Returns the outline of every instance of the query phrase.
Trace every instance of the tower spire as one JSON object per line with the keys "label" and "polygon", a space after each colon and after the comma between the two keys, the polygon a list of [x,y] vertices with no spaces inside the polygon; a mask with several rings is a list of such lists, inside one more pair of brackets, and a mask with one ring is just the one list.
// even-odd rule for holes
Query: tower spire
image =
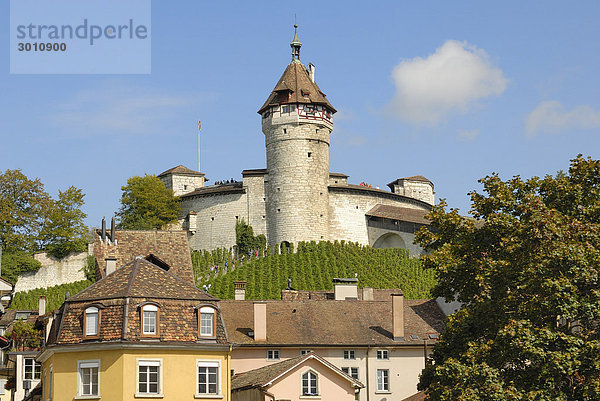
{"label": "tower spire", "polygon": [[298,38],[297,33],[298,24],[294,24],[294,26],[295,32],[294,37],[290,45],[292,49],[292,61],[295,62],[300,62],[300,49],[302,45],[302,44]]}

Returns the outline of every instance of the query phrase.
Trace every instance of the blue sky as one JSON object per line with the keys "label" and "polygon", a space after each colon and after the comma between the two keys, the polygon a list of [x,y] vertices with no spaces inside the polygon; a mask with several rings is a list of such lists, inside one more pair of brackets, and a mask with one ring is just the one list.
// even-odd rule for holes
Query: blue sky
{"label": "blue sky", "polygon": [[[9,29],[0,29],[0,89],[0,171],[19,168],[31,178],[39,177],[52,195],[72,184],[85,190],[88,224],[98,226],[103,215],[110,217],[118,208],[122,186],[131,175],[157,174],[180,163],[194,169],[197,165],[197,119],[202,119],[201,169],[212,181],[240,177],[243,169],[265,167],[264,139],[257,112],[291,59],[290,46],[295,13],[303,46],[300,60],[316,64],[316,81],[339,112],[335,117],[330,152],[330,170],[348,174],[352,183],[366,182],[382,187],[399,177],[422,174],[434,182],[437,195],[465,213],[469,208],[468,191],[480,188],[476,180],[496,171],[502,177],[542,175],[565,169],[578,153],[600,159],[600,1],[563,2],[400,1],[274,2],[215,2],[178,0],[152,2],[152,74],[138,75],[9,75]],[[4,25],[9,25],[9,2],[0,3]]]}

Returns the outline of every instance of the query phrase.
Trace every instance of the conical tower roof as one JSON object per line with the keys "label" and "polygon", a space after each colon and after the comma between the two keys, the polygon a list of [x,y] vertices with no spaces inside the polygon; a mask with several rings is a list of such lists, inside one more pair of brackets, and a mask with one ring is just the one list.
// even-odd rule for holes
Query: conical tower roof
{"label": "conical tower roof", "polygon": [[293,60],[287,67],[277,84],[263,105],[257,113],[262,114],[267,108],[271,106],[290,103],[313,104],[327,106],[334,114],[337,110],[331,105],[326,96],[320,89],[316,83],[311,80],[308,70],[299,60],[299,49],[301,45],[296,32],[291,43],[293,51]]}

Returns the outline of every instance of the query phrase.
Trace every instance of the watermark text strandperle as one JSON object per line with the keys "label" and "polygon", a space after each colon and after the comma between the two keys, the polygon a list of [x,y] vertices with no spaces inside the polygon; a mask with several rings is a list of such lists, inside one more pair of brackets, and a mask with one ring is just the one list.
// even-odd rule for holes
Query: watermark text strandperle
{"label": "watermark text strandperle", "polygon": [[16,26],[17,34],[17,39],[53,40],[76,39],[88,39],[90,45],[94,45],[94,41],[102,39],[146,39],[148,36],[148,29],[144,24],[135,25],[133,19],[129,19],[128,24],[116,25],[92,25],[88,24],[88,20],[84,19],[82,25],[77,25],[74,29],[73,25],[42,25],[30,23],[29,25],[20,25]]}

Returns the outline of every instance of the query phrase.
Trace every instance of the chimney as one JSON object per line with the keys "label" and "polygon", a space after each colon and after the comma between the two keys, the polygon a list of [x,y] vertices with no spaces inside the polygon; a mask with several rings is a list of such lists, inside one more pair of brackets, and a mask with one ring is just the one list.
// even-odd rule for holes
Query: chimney
{"label": "chimney", "polygon": [[234,299],[237,300],[245,300],[246,281],[235,281],[233,282],[234,286],[234,292],[235,296]]}
{"label": "chimney", "polygon": [[101,236],[101,240],[104,242],[106,239],[106,222],[104,216],[102,220]]}
{"label": "chimney", "polygon": [[40,316],[45,314],[46,312],[46,297],[44,296],[40,296],[38,304],[38,315]]}
{"label": "chimney", "polygon": [[111,242],[114,244],[116,244],[115,231],[115,219],[116,218],[112,217],[111,222]]}
{"label": "chimney", "polygon": [[105,259],[105,277],[110,274],[114,272],[116,269],[116,263],[117,259],[113,257],[110,257]]}
{"label": "chimney", "polygon": [[392,298],[392,311],[393,341],[404,341],[404,296],[402,292],[394,294],[391,294]]}
{"label": "chimney", "polygon": [[267,331],[267,324],[266,320],[267,316],[266,309],[267,305],[266,302],[254,302],[254,341],[267,341],[266,329]]}
{"label": "chimney", "polygon": [[309,74],[310,80],[314,83],[315,81],[315,68],[314,64],[310,63],[309,62],[308,67]]}
{"label": "chimney", "polygon": [[337,300],[349,300],[347,299],[358,300],[358,295],[357,286],[358,280],[357,278],[333,278],[334,288],[334,299]]}
{"label": "chimney", "polygon": [[374,293],[373,288],[369,287],[365,287],[364,289],[363,287],[363,295],[362,300],[365,301],[373,301],[374,299]]}

